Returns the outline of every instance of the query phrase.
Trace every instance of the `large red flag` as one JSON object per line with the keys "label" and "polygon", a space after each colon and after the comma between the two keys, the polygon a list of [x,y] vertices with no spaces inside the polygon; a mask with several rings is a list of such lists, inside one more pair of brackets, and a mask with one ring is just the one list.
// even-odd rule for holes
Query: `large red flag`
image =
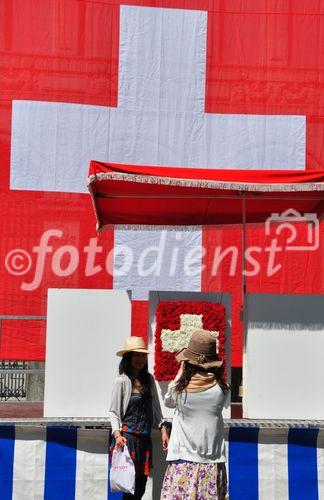
{"label": "large red flag", "polygon": [[[209,168],[320,170],[323,165],[324,106],[322,33],[323,11],[321,3],[313,1],[287,2],[215,2],[194,0],[190,4],[184,0],[148,1],[103,1],[17,0],[0,4],[1,91],[0,96],[0,146],[2,171],[1,194],[1,249],[0,314],[2,318],[0,355],[2,359],[44,359],[44,323],[48,287],[102,288],[121,287],[133,290],[133,298],[146,301],[149,289],[193,291],[222,291],[232,293],[233,365],[241,363],[240,337],[241,269],[231,274],[229,257],[223,259],[216,275],[211,272],[214,245],[242,247],[239,227],[201,227],[190,233],[185,227],[182,235],[184,244],[198,243],[206,247],[206,253],[197,268],[200,278],[166,283],[164,279],[139,283],[135,274],[113,277],[113,246],[129,240],[132,235],[124,228],[103,233],[96,241],[95,221],[86,187],[87,170],[90,159],[120,163]],[[283,267],[274,275],[268,276],[265,265],[261,265],[260,274],[248,279],[248,292],[323,293],[324,281],[321,269],[323,245],[314,252],[291,252]],[[255,245],[266,246],[267,236],[262,225],[249,228],[248,239]],[[141,231],[137,251],[160,235]],[[132,324],[145,325],[143,319]],[[145,306],[133,310],[148,311]],[[168,238],[168,248],[175,244]]]}

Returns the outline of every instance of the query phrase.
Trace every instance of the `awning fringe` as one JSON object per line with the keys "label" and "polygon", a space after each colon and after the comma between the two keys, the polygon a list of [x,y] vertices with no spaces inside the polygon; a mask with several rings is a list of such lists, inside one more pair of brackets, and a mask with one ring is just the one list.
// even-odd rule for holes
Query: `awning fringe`
{"label": "awning fringe", "polygon": [[218,181],[198,179],[190,179],[163,177],[158,176],[142,175],[114,172],[109,173],[100,173],[89,176],[88,181],[88,187],[95,181],[112,180],[117,180],[137,183],[184,187],[203,188],[255,192],[305,192],[324,191],[324,182],[314,183],[297,183],[293,184],[283,183],[243,183],[223,181]]}

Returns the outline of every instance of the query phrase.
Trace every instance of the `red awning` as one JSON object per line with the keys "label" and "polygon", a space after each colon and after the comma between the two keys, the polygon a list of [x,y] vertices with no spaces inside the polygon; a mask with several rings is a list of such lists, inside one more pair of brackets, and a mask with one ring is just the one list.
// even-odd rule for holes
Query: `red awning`
{"label": "red awning", "polygon": [[220,224],[242,222],[243,199],[245,201],[247,222],[262,221],[273,213],[280,214],[290,209],[303,213],[310,212],[320,214],[324,212],[324,171],[284,171],[222,170],[168,167],[133,166],[91,161],[88,184],[93,201],[98,223],[98,229],[111,224],[182,225]]}

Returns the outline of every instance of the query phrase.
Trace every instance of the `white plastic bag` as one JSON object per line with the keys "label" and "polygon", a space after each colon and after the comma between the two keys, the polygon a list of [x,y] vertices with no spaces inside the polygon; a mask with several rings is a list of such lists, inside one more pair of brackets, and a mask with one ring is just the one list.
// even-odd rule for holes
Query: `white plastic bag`
{"label": "white plastic bag", "polygon": [[110,486],[111,492],[122,492],[134,494],[135,490],[135,468],[134,463],[132,459],[128,450],[126,444],[123,449],[114,449],[112,455],[112,459],[110,471]]}

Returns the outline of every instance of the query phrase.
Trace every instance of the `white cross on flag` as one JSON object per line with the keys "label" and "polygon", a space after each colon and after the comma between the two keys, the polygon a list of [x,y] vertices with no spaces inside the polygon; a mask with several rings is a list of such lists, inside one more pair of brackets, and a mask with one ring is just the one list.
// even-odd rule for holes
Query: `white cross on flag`
{"label": "white cross on flag", "polygon": [[130,6],[120,6],[118,93],[117,107],[97,106],[28,100],[13,101],[11,164],[11,185],[12,189],[85,192],[88,163],[93,159],[117,163],[140,165],[182,166],[187,167],[233,169],[305,169],[306,116],[298,113],[207,113],[205,102],[208,12],[201,10],[170,9]]}

